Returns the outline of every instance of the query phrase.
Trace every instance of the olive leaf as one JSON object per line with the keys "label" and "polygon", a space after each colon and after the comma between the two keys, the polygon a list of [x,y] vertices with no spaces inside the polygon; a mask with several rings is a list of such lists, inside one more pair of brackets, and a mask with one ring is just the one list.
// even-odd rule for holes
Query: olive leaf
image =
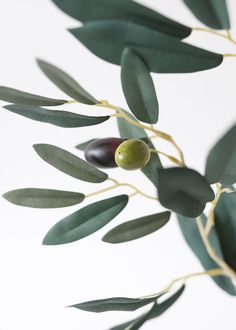
{"label": "olive leaf", "polygon": [[89,144],[97,140],[98,139],[91,139],[89,140],[84,142],[76,145],[75,148],[79,150],[84,151]]}
{"label": "olive leaf", "polygon": [[160,295],[154,298],[144,298],[146,299],[135,298],[117,297],[98,300],[89,301],[69,306],[70,307],[76,308],[85,311],[98,313],[110,311],[134,311],[144,306],[153,302],[163,294],[160,294]]}
{"label": "olive leaf", "polygon": [[164,313],[167,310],[179,299],[183,292],[186,286],[182,286],[179,290],[170,297],[164,301],[160,303],[154,304],[150,311],[131,321],[129,321],[125,323],[111,328],[110,330],[131,330],[138,329],[147,321],[158,317]]}
{"label": "olive leaf", "polygon": [[162,169],[158,169],[158,194],[160,202],[163,206],[187,217],[196,217],[202,213],[205,207],[206,203],[212,201],[214,198],[214,193],[204,177],[200,175],[197,171],[187,168],[172,167],[174,168]]}
{"label": "olive leaf", "polygon": [[220,198],[215,209],[215,228],[217,232],[224,257],[224,258],[228,265],[236,271],[236,247],[235,243],[236,231],[236,220],[235,216],[236,212],[236,192],[232,193],[223,193]]}
{"label": "olive leaf", "polygon": [[57,67],[51,64],[39,59],[37,59],[37,63],[40,68],[45,75],[60,89],[66,94],[70,96],[74,99],[80,102],[85,104],[92,105],[99,103],[97,100],[86,91],[70,76],[68,74]]}
{"label": "olive leaf", "polygon": [[222,29],[229,30],[230,28],[230,23],[229,16],[227,8],[226,0],[184,0],[185,3],[196,17],[203,23],[208,26],[214,29],[215,29],[224,30]]}
{"label": "olive leaf", "polygon": [[155,124],[158,120],[159,110],[159,106],[157,98],[153,81],[148,68],[144,61],[136,54],[131,50],[129,48],[125,48],[122,56],[121,67],[122,65],[121,74],[121,80],[124,94],[128,105],[130,109],[137,119],[150,124]]}
{"label": "olive leaf", "polygon": [[85,196],[84,194],[75,192],[56,190],[51,189],[29,188],[19,189],[10,191],[4,194],[3,197],[10,202],[17,205],[35,208],[58,208],[70,206],[75,205],[80,203],[84,200]]}
{"label": "olive leaf", "polygon": [[154,30],[130,22],[111,20],[101,21],[86,23],[82,27],[68,30],[93,53],[99,57],[111,63],[120,65],[123,48],[128,47],[142,58],[151,72],[168,73],[184,73],[201,71],[210,69],[220,65],[223,60],[223,55],[215,53],[181,42],[175,38],[164,35]]}
{"label": "olive leaf", "polygon": [[62,100],[50,98],[45,97],[29,93],[12,88],[3,86],[0,86],[0,100],[12,103],[16,103],[22,105],[43,106],[56,106],[61,105],[67,102],[66,100]]}
{"label": "olive leaf", "polygon": [[44,108],[32,106],[20,105],[9,105],[2,107],[9,111],[20,115],[27,118],[37,121],[51,124],[57,126],[67,128],[71,128],[89,126],[96,125],[102,123],[110,118],[109,116],[102,116],[98,117],[92,116],[87,116],[66,111],[50,110]]}
{"label": "olive leaf", "polygon": [[157,305],[158,304],[154,303],[151,309],[147,312],[134,320],[127,326],[125,326],[125,330],[136,330],[141,328],[141,326],[143,326],[145,322],[149,320],[150,317],[155,310]]}
{"label": "olive leaf", "polygon": [[[180,228],[187,243],[193,252],[199,260],[204,268],[204,269],[208,270],[218,268],[218,266],[211,258],[206,250],[201,237],[198,230],[197,224],[195,219],[186,217],[179,214],[177,214],[177,217]],[[218,286],[231,295],[236,295],[236,290],[233,284],[229,278],[225,276],[212,277],[212,278]],[[218,233],[215,227],[213,227],[210,233],[209,238],[211,244],[218,255],[222,258],[224,258],[219,239]],[[206,223],[206,216],[202,213],[201,217],[205,225]]]}
{"label": "olive leaf", "polygon": [[35,144],[33,147],[39,156],[45,161],[62,172],[71,176],[77,179],[88,182],[96,183],[100,183],[104,181],[108,178],[107,174],[101,171],[89,163],[67,151],[63,149],[53,145],[47,144]]}
{"label": "olive leaf", "polygon": [[232,184],[236,182],[236,142],[235,144],[236,138],[236,125],[234,125],[213,147],[210,151],[207,158],[206,165],[205,174],[208,181],[211,184],[219,182],[227,186]]}
{"label": "olive leaf", "polygon": [[[118,127],[120,134],[121,138],[137,138],[144,139],[144,141],[148,144],[151,149],[155,148],[151,141],[149,139],[147,134],[144,129],[141,128],[137,126],[135,126],[129,123],[129,122],[122,118],[117,118]],[[147,165],[141,170],[146,177],[157,187],[157,168],[162,168],[162,165],[159,157],[157,153],[151,153],[151,157]],[[126,111],[123,110],[127,116],[128,115],[131,119],[137,121],[131,114]]]}
{"label": "olive leaf", "polygon": [[62,0],[52,0],[56,5],[67,14],[80,21],[85,22],[97,20],[118,19],[118,20],[136,22],[144,26],[147,26],[165,34],[171,35],[177,38],[185,38],[191,34],[191,28],[170,19],[134,1],[128,0],[85,0],[72,0],[68,1]]}
{"label": "olive leaf", "polygon": [[103,241],[109,243],[120,243],[130,241],[145,236],[154,232],[158,230],[165,225],[166,225],[169,220],[171,213],[168,211],[150,215],[133,220],[123,223],[112,229],[102,238]]}
{"label": "olive leaf", "polygon": [[[133,125],[123,118],[117,117],[117,121],[119,132],[121,137],[126,139],[133,138],[148,138],[148,136],[144,129],[138,126]],[[138,123],[137,119],[130,113],[129,112],[122,109],[126,115],[130,117],[130,118]]]}
{"label": "olive leaf", "polygon": [[53,226],[46,235],[43,241],[43,245],[53,245],[64,244],[76,241],[81,239],[92,234],[100,229],[110,222],[114,218],[124,209],[128,202],[128,195],[120,195],[107,199],[88,205],[81,209],[66,217]]}

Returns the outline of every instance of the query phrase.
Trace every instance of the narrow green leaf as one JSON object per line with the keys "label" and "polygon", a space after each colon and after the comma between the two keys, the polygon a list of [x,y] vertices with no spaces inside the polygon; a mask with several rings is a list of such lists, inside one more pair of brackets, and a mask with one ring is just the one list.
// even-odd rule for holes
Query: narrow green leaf
{"label": "narrow green leaf", "polygon": [[169,220],[171,213],[168,211],[150,215],[126,222],[119,225],[111,230],[103,237],[102,241],[109,243],[120,243],[130,241],[145,236],[154,232],[158,230],[165,225],[166,225]]}
{"label": "narrow green leaf", "polygon": [[[147,321],[158,317],[164,313],[167,310],[179,299],[183,292],[186,286],[182,286],[177,292],[163,302],[159,304],[159,303],[153,305],[152,309],[148,312],[142,315],[136,319],[125,323],[118,326],[113,327],[109,330],[130,330],[139,329],[141,325],[142,325]],[[143,323],[141,322],[144,321]]]}
{"label": "narrow green leaf", "polygon": [[37,63],[44,74],[60,89],[65,93],[70,96],[74,99],[80,102],[85,104],[92,105],[99,103],[96,99],[84,90],[73,78],[63,71],[57,67],[51,64],[46,62],[39,59],[38,58]]}
{"label": "narrow green leaf", "polygon": [[9,111],[20,115],[27,118],[37,121],[51,124],[57,126],[67,128],[71,128],[89,126],[96,125],[101,123],[109,119],[111,117],[107,116],[96,117],[92,116],[87,116],[66,111],[50,110],[44,108],[31,106],[17,105],[9,105],[2,107]]}
{"label": "narrow green leaf", "polygon": [[[155,148],[151,141],[148,139],[148,135],[146,134],[145,130],[139,127],[133,125],[128,122],[124,119],[120,118],[117,118],[118,127],[120,134],[121,138],[139,138],[144,139],[151,149]],[[146,177],[157,187],[157,168],[162,168],[162,165],[159,156],[155,153],[151,153],[151,157],[147,165],[141,170]],[[131,114],[126,111],[122,110],[131,118],[137,121]]]}
{"label": "narrow green leaf", "polygon": [[215,227],[218,234],[219,239],[221,247],[223,252],[224,258],[229,265],[236,271],[236,246],[235,242],[236,234],[236,193],[231,193],[229,194],[225,193],[221,195],[221,196],[217,204],[215,211]]}
{"label": "narrow green leaf", "polygon": [[[208,254],[202,240],[197,227],[196,220],[192,218],[185,217],[177,213],[177,217],[180,227],[180,228],[187,243],[193,252],[199,260],[204,268],[204,269],[208,270],[218,268],[218,266],[211,258]],[[233,284],[229,278],[225,276],[218,276],[216,277],[212,277],[213,281],[221,288],[229,294],[235,296],[236,292],[235,288]],[[210,233],[209,237],[211,244],[215,250],[218,255],[223,259],[223,254],[221,248],[218,235],[214,226]],[[206,221],[206,218],[204,214],[200,216],[202,217],[205,225]]]}
{"label": "narrow green leaf", "polygon": [[[148,138],[148,136],[144,129],[137,126],[133,125],[126,120],[118,117],[117,120],[118,127],[120,134],[121,137],[126,139],[133,138]],[[125,113],[129,117],[137,122],[138,122],[133,115],[129,113],[129,112],[122,109]]]}
{"label": "narrow green leaf", "polygon": [[222,63],[223,59],[223,55],[215,53],[199,48],[193,46],[188,44],[179,42],[179,45],[174,45],[172,50],[172,46],[161,49],[155,49],[151,47],[135,46],[130,46],[130,48],[142,57],[148,65],[150,71],[160,73],[189,73],[202,71],[207,70],[214,68],[218,66]]}
{"label": "narrow green leaf", "polygon": [[136,319],[125,327],[125,330],[137,330],[141,328],[145,323],[147,321],[148,321],[152,313],[154,312],[157,305],[155,302],[150,310]]}
{"label": "narrow green leaf", "polygon": [[[138,298],[137,298],[116,297],[112,298],[98,300],[88,301],[83,303],[77,304],[68,307],[73,307],[85,311],[98,313],[110,311],[133,311],[155,301],[157,298],[142,299]],[[162,295],[161,293],[160,296]]]}
{"label": "narrow green leaf", "polygon": [[85,150],[88,145],[96,140],[97,139],[93,139],[89,140],[85,142],[79,144],[75,146],[75,148],[80,150],[83,151]]}
{"label": "narrow green leaf", "polygon": [[120,65],[122,53],[125,47],[128,47],[142,58],[151,72],[168,73],[184,73],[201,71],[210,69],[220,65],[223,60],[223,56],[182,42],[176,39],[160,33],[148,28],[128,22],[111,20],[113,21],[100,21],[87,23],[79,28],[68,30],[93,53],[99,57],[111,63]]}
{"label": "narrow green leaf", "polygon": [[154,84],[148,68],[142,59],[132,51],[128,48],[125,48],[124,53],[123,51],[121,66],[122,64],[121,74],[121,78],[123,90],[127,103],[130,109],[137,119],[150,124],[154,124],[158,121],[159,107]]}
{"label": "narrow green leaf", "polygon": [[227,186],[232,184],[236,182],[236,142],[235,144],[236,136],[236,125],[234,125],[213,147],[210,151],[208,157],[207,157],[205,173],[207,179],[210,184],[214,183],[219,182]]}
{"label": "narrow green leaf", "polygon": [[99,183],[104,181],[108,178],[107,174],[101,171],[89,163],[67,151],[63,149],[53,145],[47,144],[37,144],[33,146],[38,155],[45,161],[62,172],[80,180],[95,183]]}
{"label": "narrow green leaf", "polygon": [[12,103],[16,103],[22,105],[43,106],[56,106],[61,105],[67,102],[66,100],[62,100],[50,98],[45,97],[29,93],[15,89],[9,87],[1,86],[0,87],[0,100],[1,100]]}
{"label": "narrow green leaf", "polygon": [[76,241],[81,239],[92,234],[100,229],[110,222],[114,218],[124,209],[128,202],[128,195],[120,195],[114,197],[91,204],[66,217],[52,227],[45,237],[43,241],[43,245],[53,245],[64,244]]}
{"label": "narrow green leaf", "polygon": [[229,16],[227,8],[226,0],[184,0],[185,3],[196,17],[203,23],[208,26],[214,29],[215,29],[224,30],[222,29],[229,30],[230,28],[230,23]]}
{"label": "narrow green leaf", "polygon": [[205,207],[206,203],[212,201],[214,198],[214,193],[204,177],[200,175],[197,171],[187,168],[172,167],[174,168],[162,169],[158,169],[158,192],[160,203],[167,208],[188,217],[196,217],[202,213]]}
{"label": "narrow green leaf", "polygon": [[28,188],[20,189],[10,191],[4,194],[3,197],[10,202],[17,205],[35,208],[58,208],[70,206],[75,205],[80,203],[84,200],[85,196],[84,194],[75,192],[55,190],[50,189]]}
{"label": "narrow green leaf", "polygon": [[98,20],[119,19],[117,20],[136,22],[140,24],[157,30],[165,34],[171,35],[177,38],[184,38],[191,34],[191,28],[188,27],[170,19],[134,1],[128,0],[85,0],[72,0],[68,1],[64,0],[53,0],[54,3],[67,14],[82,22],[86,22],[91,21]]}

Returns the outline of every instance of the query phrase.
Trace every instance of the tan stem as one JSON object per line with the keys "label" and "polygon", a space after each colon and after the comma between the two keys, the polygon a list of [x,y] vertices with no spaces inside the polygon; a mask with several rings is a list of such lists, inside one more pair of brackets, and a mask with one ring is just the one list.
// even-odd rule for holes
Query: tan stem
{"label": "tan stem", "polygon": [[141,124],[140,122],[136,121],[131,118],[120,108],[111,104],[107,101],[102,100],[104,101],[97,105],[99,106],[115,110],[116,114],[113,115],[113,117],[119,117],[123,118],[128,122],[134,126],[139,127],[152,132],[158,137],[163,139],[171,143],[175,148],[179,154],[181,161],[181,166],[185,166],[185,162],[183,153],[181,149],[175,141],[172,136],[162,131],[156,129],[151,125]]}
{"label": "tan stem", "polygon": [[152,295],[151,295],[140,297],[140,299],[145,299],[158,297],[160,294],[169,292],[174,285],[179,282],[183,282],[183,284],[188,280],[192,278],[201,276],[208,275],[213,277],[223,275],[225,271],[220,268],[215,268],[217,269],[213,269],[206,271],[202,272],[198,272],[189,274],[173,279],[164,289],[159,292]]}
{"label": "tan stem", "polygon": [[72,99],[73,100],[69,100],[65,103],[70,104],[81,103],[79,101]]}
{"label": "tan stem", "polygon": [[195,31],[198,31],[210,33],[216,35],[225,39],[229,41],[235,45],[236,45],[236,40],[234,40],[230,32],[231,31],[228,31],[227,29],[226,34],[225,34],[221,32],[219,32],[215,30],[206,28],[197,27],[192,29]]}
{"label": "tan stem", "polygon": [[171,161],[176,164],[180,166],[183,164],[176,158],[161,151],[157,149],[150,149],[150,152],[162,155],[166,157]]}
{"label": "tan stem", "polygon": [[119,187],[128,187],[133,189],[135,194],[132,194],[130,195],[131,197],[135,195],[139,194],[149,199],[156,200],[158,200],[158,198],[145,193],[133,185],[131,184],[125,183],[121,183],[114,179],[110,178],[108,179],[116,184],[113,185],[113,186],[102,189],[88,194],[85,197],[87,198],[92,197],[105,192],[115,189]]}
{"label": "tan stem", "polygon": [[205,227],[205,232],[208,237],[209,235],[211,230],[214,225],[215,221],[215,209],[222,193],[227,192],[225,193],[230,193],[232,189],[226,188],[221,189],[221,185],[217,185],[217,190],[215,199],[212,202],[212,204],[208,214],[208,218],[207,223]]}
{"label": "tan stem", "polygon": [[225,57],[236,57],[236,54],[227,53],[227,54],[222,55]]}
{"label": "tan stem", "polygon": [[231,278],[231,279],[236,280],[236,274],[233,269],[230,268],[225,261],[218,256],[215,250],[212,246],[209,240],[208,236],[205,231],[205,229],[201,218],[200,216],[196,218],[196,220],[197,226],[201,237],[207,251],[209,255],[224,272],[224,274]]}

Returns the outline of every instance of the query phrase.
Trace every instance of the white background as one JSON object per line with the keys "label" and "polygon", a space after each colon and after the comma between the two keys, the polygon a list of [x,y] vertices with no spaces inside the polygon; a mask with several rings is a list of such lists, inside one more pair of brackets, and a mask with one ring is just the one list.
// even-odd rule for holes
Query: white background
{"label": "white background", "polygon": [[[173,277],[203,270],[182,238],[174,216],[165,228],[145,238],[125,244],[113,246],[100,241],[106,231],[121,222],[163,209],[157,203],[135,196],[130,202],[126,210],[104,229],[81,241],[62,246],[42,246],[41,241],[50,227],[63,217],[77,210],[78,206],[56,210],[40,210],[17,207],[0,198],[0,330],[50,330],[105,329],[141,313],[118,313],[92,314],[64,307],[81,301],[116,296],[140,296],[156,292],[164,287]],[[58,10],[49,0],[0,0],[0,84],[9,86],[51,97],[66,97],[45,78],[35,64],[35,58],[40,57],[57,65],[71,74],[98,99],[109,99],[112,103],[125,106],[119,78],[120,68],[103,61],[92,54],[65,30],[69,27],[76,27],[78,23]],[[154,75],[161,111],[158,127],[174,136],[185,152],[188,165],[203,172],[205,158],[211,145],[235,120],[235,85],[236,59],[229,58],[218,68],[204,72],[185,75]],[[43,162],[33,151],[32,144],[44,142],[54,144],[76,153],[75,144],[94,137],[117,136],[116,124],[112,120],[96,127],[76,129],[64,129],[28,120],[1,109],[0,114],[1,149],[0,193],[22,187],[43,187],[88,192],[104,187],[106,183],[96,186],[76,180],[60,172]],[[221,290],[207,277],[189,280],[186,291],[180,300],[160,318],[145,325],[144,329],[179,330],[198,330],[215,329],[234,330],[236,326],[235,313],[236,301]],[[200,26],[180,0],[145,0],[141,2],[192,26]],[[235,52],[234,46],[220,38],[196,31],[188,40],[193,43],[221,53]],[[134,182],[145,191],[154,194],[153,188],[140,173],[133,172],[128,174],[120,170],[111,170],[110,175],[124,181]],[[104,114],[108,111],[80,105],[59,107],[81,113]],[[174,153],[167,143],[157,142],[158,148]],[[232,0],[228,2],[232,13],[236,13],[236,2]],[[232,21],[236,21],[236,16],[232,15]],[[125,190],[117,190],[117,194]]]}

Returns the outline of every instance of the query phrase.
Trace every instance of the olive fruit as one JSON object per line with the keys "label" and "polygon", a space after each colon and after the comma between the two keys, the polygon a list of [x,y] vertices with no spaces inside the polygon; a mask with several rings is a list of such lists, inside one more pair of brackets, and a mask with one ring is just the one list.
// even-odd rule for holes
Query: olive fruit
{"label": "olive fruit", "polygon": [[85,159],[89,162],[98,167],[103,168],[112,168],[117,167],[117,165],[115,161],[115,152],[117,148],[125,139],[113,137],[109,137],[111,138],[106,138],[98,139],[88,144],[84,151],[85,153]]}
{"label": "olive fruit", "polygon": [[117,165],[122,168],[126,170],[134,170],[143,168],[148,162],[150,159],[150,151],[149,147],[143,140],[137,139],[128,139],[120,144],[116,150],[115,155],[115,160]]}

